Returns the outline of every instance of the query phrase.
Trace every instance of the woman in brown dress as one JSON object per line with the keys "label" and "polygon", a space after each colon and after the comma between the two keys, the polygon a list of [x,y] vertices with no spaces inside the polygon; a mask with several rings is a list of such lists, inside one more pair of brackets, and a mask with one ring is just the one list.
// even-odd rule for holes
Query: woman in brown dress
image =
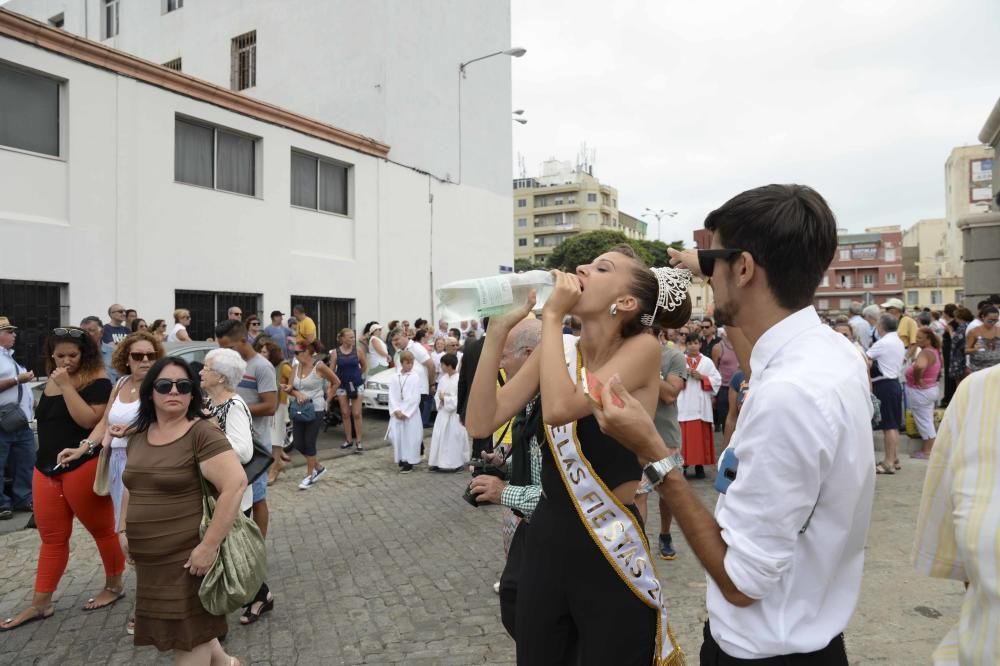
{"label": "woman in brown dress", "polygon": [[[201,578],[217,559],[219,546],[232,527],[248,480],[225,434],[203,412],[198,377],[182,359],[167,357],[159,360],[149,371],[140,389],[140,409],[128,447],[128,460],[124,475],[125,492],[120,530],[122,549],[135,561],[137,577],[135,645],[152,645],[161,651],[173,650],[176,664],[212,666],[240,664],[226,653],[217,639],[227,632],[226,617],[210,615],[202,606],[198,594]],[[202,540],[198,535],[202,512],[202,493],[196,463],[202,475],[218,492],[215,514]]]}

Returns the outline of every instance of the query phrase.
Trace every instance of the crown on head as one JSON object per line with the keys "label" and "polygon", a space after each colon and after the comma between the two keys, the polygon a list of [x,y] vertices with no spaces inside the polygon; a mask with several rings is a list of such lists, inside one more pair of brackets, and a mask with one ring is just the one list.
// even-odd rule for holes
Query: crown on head
{"label": "crown on head", "polygon": [[640,323],[645,326],[653,326],[658,310],[662,308],[668,311],[672,311],[681,305],[688,298],[688,289],[693,277],[691,271],[687,269],[670,267],[655,267],[650,269],[658,281],[658,295],[656,304],[652,313],[640,315]]}

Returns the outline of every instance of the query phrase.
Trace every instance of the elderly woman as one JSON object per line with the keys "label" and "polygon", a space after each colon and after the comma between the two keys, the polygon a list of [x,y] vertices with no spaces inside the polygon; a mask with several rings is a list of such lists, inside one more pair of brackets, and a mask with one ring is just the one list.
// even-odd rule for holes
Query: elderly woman
{"label": "elderly woman", "polygon": [[[242,379],[246,368],[246,363],[237,351],[229,349],[214,349],[206,355],[203,367],[199,373],[201,388],[207,400],[208,410],[216,419],[220,427],[226,435],[243,465],[249,462],[253,455],[253,438],[252,419],[247,405],[241,396],[236,393],[236,388]],[[252,490],[248,485],[240,501],[240,510],[247,514],[252,506]]]}
{"label": "elderly woman", "polygon": [[902,401],[902,392],[899,380],[906,350],[903,342],[897,334],[898,320],[892,314],[884,314],[879,318],[878,325],[879,338],[866,353],[873,362],[871,366],[872,390],[880,402],[881,420],[878,428],[884,432],[884,459],[876,465],[876,473],[892,475],[899,468],[897,455],[899,436],[899,432],[903,424]]}
{"label": "elderly woman", "polygon": [[[24,611],[0,623],[0,631],[8,631],[28,623],[51,617],[54,611],[52,597],[67,566],[74,516],[81,522],[96,542],[104,566],[106,578],[104,589],[83,608],[91,611],[111,606],[124,596],[122,581],[124,558],[114,531],[114,509],[110,498],[93,493],[98,445],[85,439],[102,418],[113,387],[107,377],[98,343],[81,328],[59,327],[45,341],[44,352],[49,380],[46,384],[36,411],[38,447],[32,485],[34,513],[41,542],[32,602]],[[58,456],[68,443],[86,442],[87,455],[66,464],[59,464]]]}
{"label": "elderly woman", "polygon": [[166,341],[170,342],[191,341],[190,335],[188,334],[187,329],[191,322],[191,315],[189,310],[181,308],[175,310],[173,314],[174,322],[167,335]]}
{"label": "elderly woman", "polygon": [[942,365],[940,340],[930,327],[922,327],[918,330],[916,344],[920,350],[915,361],[905,372],[906,385],[905,390],[907,401],[923,443],[922,450],[911,454],[912,458],[928,460],[936,435],[934,423],[934,409],[938,394],[938,383]]}
{"label": "elderly woman", "polygon": [[[160,359],[150,370],[140,388],[140,408],[128,446],[128,462],[125,472],[126,491],[120,533],[122,548],[135,560],[137,572],[137,596],[135,645],[152,645],[161,651],[173,651],[176,665],[238,664],[226,653],[217,639],[227,633],[226,617],[210,615],[202,606],[198,594],[201,579],[217,558],[219,547],[232,528],[248,481],[229,439],[202,409],[202,396],[197,376],[186,362],[173,356]],[[203,537],[198,533],[202,515],[201,476],[218,492],[214,515]]]}
{"label": "elderly woman", "polygon": [[968,331],[966,336],[965,347],[969,368],[973,372],[989,368],[1000,363],[1000,337],[997,326],[1000,311],[996,306],[990,305],[983,308],[980,313],[982,325]]}

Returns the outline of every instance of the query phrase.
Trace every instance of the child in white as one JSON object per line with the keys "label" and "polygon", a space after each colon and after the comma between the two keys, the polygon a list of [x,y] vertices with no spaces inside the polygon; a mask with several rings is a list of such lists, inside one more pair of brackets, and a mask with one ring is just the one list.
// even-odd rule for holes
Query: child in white
{"label": "child in white", "polygon": [[394,459],[400,467],[401,474],[413,471],[413,465],[420,462],[420,449],[423,438],[423,429],[419,411],[420,399],[423,385],[420,379],[413,370],[414,364],[414,355],[408,351],[404,351],[399,354],[400,372],[393,375],[389,382],[389,407],[390,419],[386,438],[392,442],[394,455]]}
{"label": "child in white", "polygon": [[457,413],[458,373],[457,375],[458,357],[454,354],[444,354],[440,359],[441,373],[438,377],[438,386],[435,398],[437,405],[437,415],[434,426],[428,461],[430,471],[458,471],[471,457],[470,441]]}
{"label": "child in white", "polygon": [[712,397],[717,393],[721,384],[721,376],[711,360],[700,353],[701,339],[698,333],[690,333],[686,340],[686,361],[688,373],[684,388],[677,398],[678,418],[682,433],[682,454],[685,466],[695,466],[695,478],[705,478],[704,465],[714,465],[716,461],[714,449]]}

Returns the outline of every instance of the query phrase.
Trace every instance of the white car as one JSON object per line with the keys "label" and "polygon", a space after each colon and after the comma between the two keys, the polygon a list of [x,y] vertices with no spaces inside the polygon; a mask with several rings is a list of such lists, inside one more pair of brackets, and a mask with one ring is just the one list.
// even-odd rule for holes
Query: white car
{"label": "white car", "polygon": [[361,393],[363,407],[369,409],[374,409],[384,411],[388,411],[388,398],[389,384],[390,380],[397,371],[394,369],[390,368],[368,378]]}

